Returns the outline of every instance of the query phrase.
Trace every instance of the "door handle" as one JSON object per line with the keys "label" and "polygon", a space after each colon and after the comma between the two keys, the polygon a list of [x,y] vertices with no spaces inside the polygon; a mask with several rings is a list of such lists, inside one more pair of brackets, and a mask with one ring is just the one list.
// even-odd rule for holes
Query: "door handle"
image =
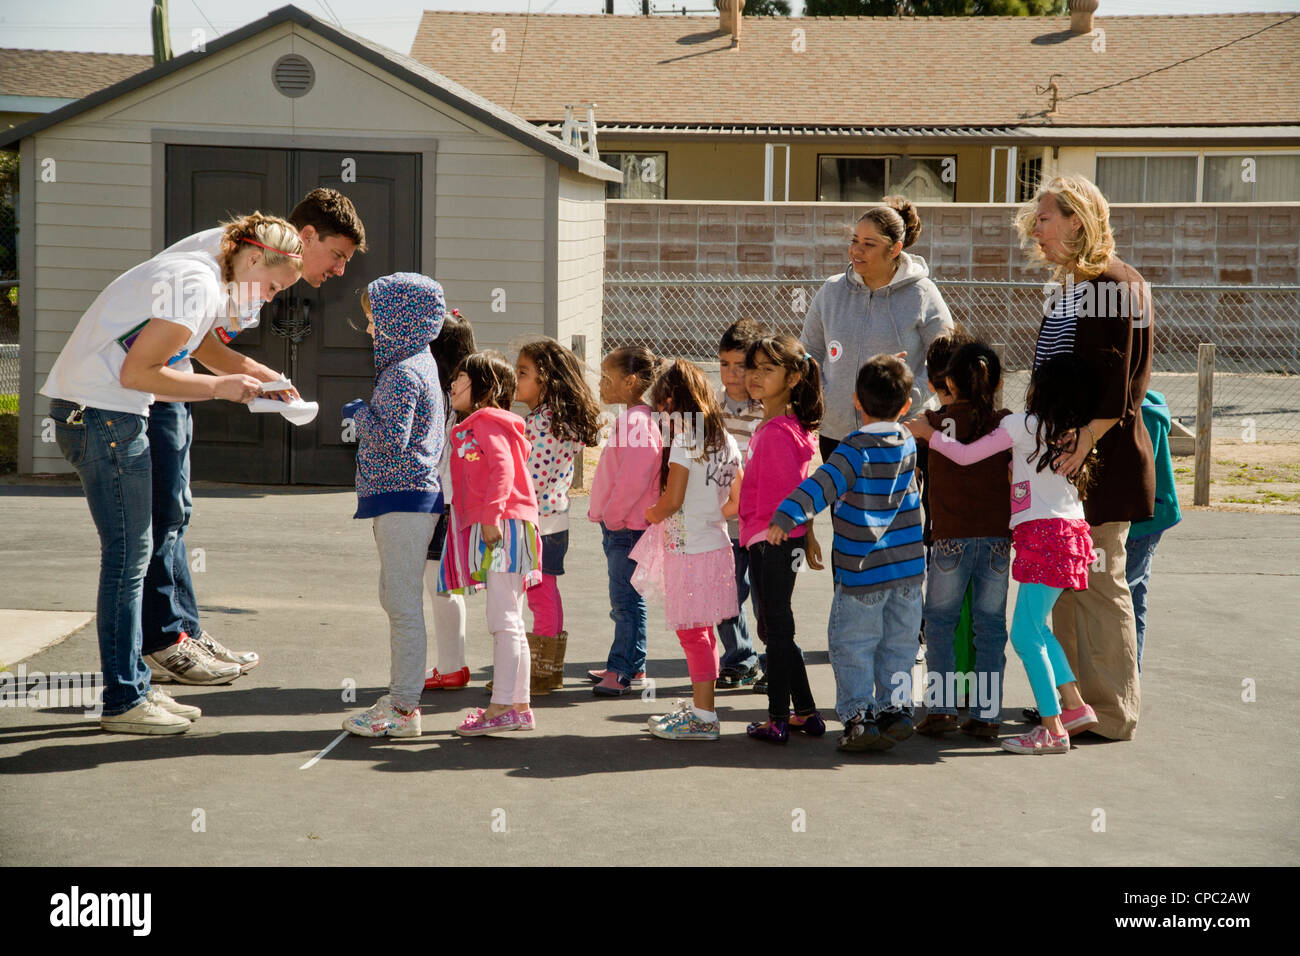
{"label": "door handle", "polygon": [[280,309],[271,323],[271,330],[273,334],[287,339],[295,346],[312,333],[312,327],[310,319],[311,302],[304,300],[296,306],[287,302],[284,307]]}

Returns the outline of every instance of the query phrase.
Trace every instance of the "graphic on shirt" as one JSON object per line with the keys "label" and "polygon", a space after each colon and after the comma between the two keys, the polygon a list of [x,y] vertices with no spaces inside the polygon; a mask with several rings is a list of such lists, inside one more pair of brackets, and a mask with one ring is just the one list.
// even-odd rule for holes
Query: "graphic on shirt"
{"label": "graphic on shirt", "polygon": [[837,340],[832,340],[828,345],[828,357],[831,362],[837,361],[842,357],[843,351],[842,344]]}
{"label": "graphic on shirt", "polygon": [[480,446],[476,439],[472,428],[467,427],[455,430],[453,434],[456,444],[456,452],[457,456],[469,462],[475,462],[481,460],[483,456],[480,450]]}
{"label": "graphic on shirt", "polygon": [[739,468],[739,463],[736,459],[722,461],[712,457],[706,463],[706,471],[705,475],[706,485],[714,485],[729,488],[733,483]]}
{"label": "graphic on shirt", "polygon": [[[148,324],[150,320],[146,320],[116,339],[125,352],[129,352],[142,331]],[[174,365],[186,358],[189,353],[189,349],[183,349],[166,361],[168,366]]]}
{"label": "graphic on shirt", "polygon": [[1016,514],[1029,508],[1031,504],[1030,481],[1015,482],[1011,488],[1011,504],[1010,509],[1012,514]]}

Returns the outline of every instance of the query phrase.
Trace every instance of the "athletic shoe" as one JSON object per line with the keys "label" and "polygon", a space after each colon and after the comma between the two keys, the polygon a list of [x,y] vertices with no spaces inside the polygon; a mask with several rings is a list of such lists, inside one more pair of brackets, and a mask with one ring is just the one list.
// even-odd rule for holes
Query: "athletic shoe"
{"label": "athletic shoe", "polygon": [[1005,739],[1001,743],[1004,750],[1019,754],[1066,754],[1070,750],[1069,733],[1059,736],[1053,734],[1042,724],[1026,734]]}
{"label": "athletic shoe", "polygon": [[888,737],[900,742],[907,739],[913,735],[914,727],[911,717],[906,711],[891,708],[884,711],[876,721],[879,731]]}
{"label": "athletic shoe", "polygon": [[534,715],[534,711],[530,708],[529,710],[518,714],[518,723],[516,730],[522,732],[534,731],[536,728],[536,724]]}
{"label": "athletic shoe", "polygon": [[837,742],[837,749],[842,751],[857,752],[871,750],[887,750],[895,745],[895,740],[881,733],[873,716],[868,712],[857,714],[846,723],[843,731]]}
{"label": "athletic shoe", "polygon": [[820,737],[824,735],[826,730],[826,724],[819,711],[815,711],[809,715],[801,717],[791,710],[788,720],[789,731],[801,733],[811,737]]}
{"label": "athletic shoe", "polygon": [[768,680],[766,672],[760,674],[752,684],[751,689],[754,693],[759,694],[766,695],[768,691]]}
{"label": "athletic shoe", "polygon": [[390,695],[383,695],[370,709],[346,719],[342,724],[344,730],[353,734],[366,737],[417,737],[421,735],[421,711],[418,707],[409,712],[404,712],[397,708]]}
{"label": "athletic shoe", "polygon": [[985,721],[971,717],[962,723],[959,729],[965,735],[977,738],[990,739],[995,739],[999,736],[1000,728],[1000,723]]}
{"label": "athletic shoe", "polygon": [[1098,725],[1099,721],[1092,707],[1085,703],[1079,708],[1067,710],[1063,710],[1060,716],[1067,734],[1074,735],[1093,729]]}
{"label": "athletic shoe", "polygon": [[720,735],[719,721],[705,722],[696,715],[693,706],[670,716],[670,718],[650,729],[653,736],[663,739],[674,740],[718,740]]}
{"label": "athletic shoe", "polygon": [[213,657],[219,662],[239,664],[242,673],[246,673],[257,666],[260,662],[260,656],[255,652],[233,652],[216,640],[204,629],[198,637],[194,638],[195,643],[203,647]]}
{"label": "athletic shoe", "polygon": [[151,687],[146,697],[150,701],[169,713],[186,719],[192,722],[200,718],[202,713],[200,708],[190,705],[180,704],[160,688]]}
{"label": "athletic shoe", "polygon": [[219,661],[202,645],[183,632],[179,641],[157,652],[147,655],[145,659],[150,668],[152,682],[162,683],[175,682],[190,685],[208,685],[227,684],[238,678],[243,672],[241,664]]}
{"label": "athletic shoe", "polygon": [[770,720],[764,721],[756,721],[749,724],[745,730],[749,738],[775,744],[786,744],[789,738],[789,725],[785,720]]}
{"label": "athletic shoe", "polygon": [[653,730],[655,726],[663,723],[671,719],[683,711],[692,708],[692,703],[688,700],[679,698],[674,703],[672,710],[667,713],[659,715],[652,715],[647,720],[647,729]]}
{"label": "athletic shoe", "polygon": [[470,683],[470,672],[467,666],[451,674],[443,675],[435,668],[425,673],[424,690],[441,690],[462,689]]}
{"label": "athletic shoe", "polygon": [[926,717],[914,728],[917,733],[938,737],[945,733],[958,729],[958,719],[956,715],[943,713],[928,713]]}
{"label": "athletic shoe", "polygon": [[[606,670],[603,669],[599,670],[588,670],[587,676],[591,683],[598,684],[602,682],[606,674]],[[644,686],[647,673],[643,670],[637,672],[630,681],[629,686],[637,688]]]}
{"label": "athletic shoe", "polygon": [[520,714],[512,708],[492,718],[486,718],[484,709],[477,709],[468,713],[466,717],[457,728],[456,732],[463,736],[473,736],[518,731],[524,722]]}
{"label": "athletic shoe", "polygon": [[759,676],[757,667],[752,665],[747,668],[728,667],[722,669],[718,678],[715,683],[716,689],[734,689],[747,686],[755,682]]}
{"label": "athletic shoe", "polygon": [[191,727],[191,721],[166,710],[146,697],[132,709],[122,714],[113,716],[101,716],[100,721],[101,729],[110,732],[130,734],[153,735],[176,734],[185,732]]}
{"label": "athletic shoe", "polygon": [[612,671],[607,671],[603,679],[592,688],[594,696],[605,697],[620,697],[628,690],[630,683],[627,679]]}

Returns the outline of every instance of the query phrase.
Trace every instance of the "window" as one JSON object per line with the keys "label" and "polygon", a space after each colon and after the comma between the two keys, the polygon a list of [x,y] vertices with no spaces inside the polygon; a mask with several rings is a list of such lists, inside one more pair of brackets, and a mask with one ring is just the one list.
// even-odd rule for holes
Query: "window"
{"label": "window", "polygon": [[623,183],[606,183],[606,199],[666,199],[666,152],[608,152],[601,155],[602,162],[621,170],[623,174]]}
{"label": "window", "polygon": [[1228,155],[1205,155],[1204,161],[1203,202],[1275,202],[1300,201],[1300,154],[1242,154]]}
{"label": "window", "polygon": [[1032,200],[1040,187],[1042,179],[1043,160],[1041,156],[1029,157],[1021,159],[1018,165],[1016,202],[1026,202]]}
{"label": "window", "polygon": [[916,202],[954,202],[956,157],[893,157],[820,155],[818,159],[818,201],[849,202],[879,202],[885,195],[900,194]]}
{"label": "window", "polygon": [[1108,201],[1114,203],[1161,203],[1197,201],[1197,183],[1198,159],[1197,155],[1117,156],[1098,154],[1096,162],[1096,184]]}

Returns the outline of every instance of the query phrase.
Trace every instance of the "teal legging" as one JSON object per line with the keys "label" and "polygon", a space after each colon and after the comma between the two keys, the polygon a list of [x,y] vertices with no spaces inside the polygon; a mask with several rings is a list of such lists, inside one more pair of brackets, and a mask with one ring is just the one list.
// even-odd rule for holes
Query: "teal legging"
{"label": "teal legging", "polygon": [[1049,616],[1063,589],[1040,584],[1020,583],[1010,633],[1010,641],[1024,665],[1041,717],[1057,716],[1061,713],[1055,688],[1076,680],[1062,648],[1048,626]]}

